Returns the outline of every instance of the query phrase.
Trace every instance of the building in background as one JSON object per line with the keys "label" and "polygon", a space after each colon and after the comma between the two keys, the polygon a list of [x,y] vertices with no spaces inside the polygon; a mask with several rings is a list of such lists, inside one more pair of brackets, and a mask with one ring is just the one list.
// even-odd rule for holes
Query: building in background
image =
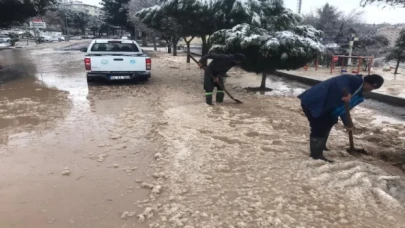
{"label": "building in background", "polygon": [[79,1],[66,0],[61,3],[60,4],[61,7],[65,7],[73,10],[89,14],[89,15],[98,17],[102,16],[103,12],[101,8],[101,7],[96,6],[87,4],[85,4],[80,1]]}
{"label": "building in background", "polygon": [[390,47],[392,47],[394,46],[396,41],[399,37],[400,36],[399,34],[402,29],[404,29],[404,27],[398,26],[388,26],[390,27],[386,27],[378,29],[377,32],[378,35],[382,35],[386,37],[387,37],[390,42]]}

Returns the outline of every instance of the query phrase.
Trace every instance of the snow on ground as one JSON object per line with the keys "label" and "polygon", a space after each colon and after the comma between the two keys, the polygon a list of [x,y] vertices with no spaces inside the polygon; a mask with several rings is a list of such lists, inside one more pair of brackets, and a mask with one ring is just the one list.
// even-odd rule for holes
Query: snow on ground
{"label": "snow on ground", "polygon": [[[201,72],[194,66],[183,63],[185,57],[170,57],[162,54],[155,61],[155,66],[165,69],[165,75],[173,80],[173,84],[167,85],[157,92],[168,94],[159,101],[161,113],[155,139],[164,143],[155,153],[155,182],[144,185],[151,190],[150,201],[143,204],[144,211],[138,215],[138,220],[142,222],[147,221],[151,227],[353,227],[404,227],[405,185],[402,171],[370,156],[356,158],[346,153],[347,137],[339,125],[332,133],[330,144],[332,151],[326,155],[337,161],[334,165],[308,159],[308,126],[296,98],[283,96],[258,96],[254,94],[247,94],[240,89],[231,91],[246,103],[238,106],[228,99],[224,104],[211,107],[204,105],[201,87]],[[365,109],[361,109],[355,114],[360,130],[355,140],[362,145],[367,145],[378,152],[387,147],[392,150],[403,148],[404,144],[398,137],[383,130],[382,126],[369,125],[368,114],[361,113]],[[405,129],[403,123],[387,125],[395,126],[402,135]],[[257,80],[255,75],[246,75],[246,81]],[[375,141],[384,135],[388,135],[380,143]],[[228,79],[229,86],[234,82],[232,77]]]}

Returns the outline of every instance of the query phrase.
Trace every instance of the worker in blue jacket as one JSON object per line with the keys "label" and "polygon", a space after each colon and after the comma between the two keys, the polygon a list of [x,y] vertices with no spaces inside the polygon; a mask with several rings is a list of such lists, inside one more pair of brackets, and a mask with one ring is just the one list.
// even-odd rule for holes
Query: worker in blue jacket
{"label": "worker in blue jacket", "polygon": [[[338,121],[339,116],[348,131],[354,130],[349,128],[348,129],[345,113],[344,102],[349,102],[350,109],[364,101],[363,92],[369,92],[379,88],[384,84],[384,79],[379,75],[374,74],[363,77],[360,75],[342,75],[331,78],[316,85],[307,90],[298,96],[301,101],[302,108],[305,114],[308,119],[311,131],[310,134],[310,156],[314,159],[318,160],[319,159],[328,162],[333,162],[333,161],[326,159],[323,154],[323,150],[328,150],[326,147],[326,143],[332,128]],[[349,96],[344,96],[343,89],[347,89]]]}

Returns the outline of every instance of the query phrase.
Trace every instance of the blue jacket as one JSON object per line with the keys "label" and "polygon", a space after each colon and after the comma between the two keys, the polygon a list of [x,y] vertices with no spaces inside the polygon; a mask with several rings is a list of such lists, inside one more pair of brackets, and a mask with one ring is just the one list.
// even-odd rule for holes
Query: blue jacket
{"label": "blue jacket", "polygon": [[340,116],[346,126],[347,122],[345,118],[344,101],[342,101],[343,96],[343,90],[346,88],[351,95],[352,93],[352,98],[350,102],[350,109],[354,107],[365,100],[362,95],[363,79],[361,75],[340,75],[321,82],[307,90],[298,96],[301,101],[302,105],[306,107],[311,113],[314,118],[317,118],[325,114],[330,114],[335,117]]}

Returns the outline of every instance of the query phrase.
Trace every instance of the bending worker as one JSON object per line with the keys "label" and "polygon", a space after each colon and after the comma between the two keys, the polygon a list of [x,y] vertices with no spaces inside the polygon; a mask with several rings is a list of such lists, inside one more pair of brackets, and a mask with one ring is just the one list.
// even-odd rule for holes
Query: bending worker
{"label": "bending worker", "polygon": [[212,105],[212,96],[214,87],[217,87],[216,102],[220,103],[223,102],[224,96],[224,92],[219,85],[219,84],[223,85],[223,78],[228,71],[234,66],[239,65],[245,60],[245,55],[240,53],[231,55],[221,54],[209,54],[204,56],[200,59],[199,64],[200,68],[202,68],[204,63],[208,58],[213,60],[208,66],[205,71],[204,78],[204,89],[206,92],[206,102],[208,105]]}
{"label": "bending worker", "polygon": [[[342,75],[331,78],[320,83],[307,90],[298,96],[301,101],[302,108],[309,122],[310,128],[310,157],[328,162],[334,162],[325,158],[323,154],[323,150],[328,150],[326,147],[326,143],[332,128],[338,121],[339,115],[348,132],[354,129],[348,129],[345,113],[344,102],[349,102],[350,109],[364,101],[363,92],[369,92],[373,90],[378,89],[383,85],[384,79],[379,75],[374,74],[363,77],[360,75]],[[345,97],[343,93],[344,89],[347,89],[349,95]]]}

